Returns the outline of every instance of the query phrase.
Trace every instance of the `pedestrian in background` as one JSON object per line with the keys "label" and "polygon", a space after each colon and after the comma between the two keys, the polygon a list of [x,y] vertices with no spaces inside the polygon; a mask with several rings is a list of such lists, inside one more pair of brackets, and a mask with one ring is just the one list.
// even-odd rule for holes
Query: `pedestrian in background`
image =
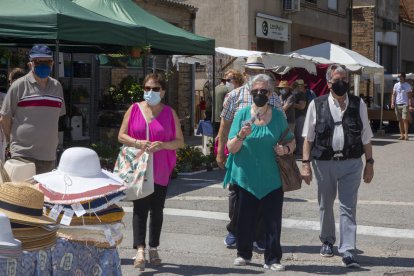
{"label": "pedestrian in background", "polygon": [[[348,267],[361,267],[355,257],[356,243],[356,213],[358,190],[360,185],[362,170],[364,182],[370,183],[374,175],[371,139],[373,137],[367,114],[367,108],[363,100],[356,96],[350,95],[346,69],[336,64],[329,67],[326,74],[326,78],[328,82],[329,94],[316,98],[310,103],[307,113],[303,130],[304,141],[302,167],[302,175],[306,183],[310,184],[312,178],[311,161],[313,168],[318,188],[318,199],[320,214],[320,233],[319,237],[322,244],[320,254],[324,257],[330,257],[334,256],[333,245],[336,241],[335,222],[333,207],[337,192],[339,201],[339,229],[340,239],[337,252],[342,255],[342,263]],[[366,162],[364,167],[361,157],[365,153]]]}
{"label": "pedestrian in background", "polygon": [[10,144],[11,157],[20,159],[21,161],[34,163],[36,168],[36,174],[39,174],[52,171],[56,166],[56,152],[58,144],[58,119],[66,113],[62,86],[58,81],[50,76],[53,66],[53,57],[52,52],[48,46],[44,45],[34,45],[29,52],[29,56],[30,60],[28,64],[31,72],[13,82],[6,95],[0,112],[1,116],[1,123],[6,139]]}
{"label": "pedestrian in background", "polygon": [[283,132],[289,126],[282,112],[268,104],[268,100],[273,92],[273,86],[272,79],[263,73],[252,78],[250,93],[253,99],[253,104],[239,110],[232,123],[227,144],[230,153],[234,155],[233,159],[229,158],[227,166],[228,168],[225,179],[224,184],[232,183],[238,187],[237,191],[239,200],[237,227],[237,257],[233,263],[239,267],[250,263],[252,257],[253,243],[253,238],[255,234],[255,226],[256,220],[260,204],[262,208],[265,236],[264,268],[275,270],[284,270],[285,268],[280,262],[282,258],[282,250],[280,242],[282,218],[283,198],[284,193],[282,187],[279,168],[275,158],[275,153],[281,156],[293,152],[295,145],[293,134],[289,133],[287,139],[291,138],[290,142],[284,146],[277,144]]}
{"label": "pedestrian in background", "polygon": [[218,133],[220,127],[221,117],[220,117],[223,107],[224,100],[227,94],[233,90],[238,88],[244,84],[244,78],[240,71],[233,69],[229,69],[224,73],[224,77],[221,79],[221,83],[215,87],[215,118],[214,127],[215,133]]}
{"label": "pedestrian in background", "polygon": [[[153,265],[159,265],[161,262],[157,249],[160,243],[160,238],[163,220],[163,210],[171,174],[176,164],[176,149],[184,146],[184,140],[179,120],[175,111],[170,107],[160,102],[165,94],[165,81],[157,74],[150,74],[145,77],[143,84],[144,88],[144,101],[138,103],[134,103],[127,111],[125,115],[120,129],[118,138],[119,142],[125,145],[153,152],[154,192],[150,195],[144,198],[138,199],[133,202],[133,248],[137,250],[134,263],[135,267],[144,270],[146,261],[145,256],[147,221],[148,215],[150,212],[149,233],[149,262]],[[149,128],[149,141],[146,139],[147,123]]]}
{"label": "pedestrian in background", "polygon": [[396,115],[399,122],[400,135],[399,140],[409,140],[408,135],[409,120],[411,115],[409,114],[410,109],[414,108],[414,103],[412,99],[412,89],[410,84],[406,82],[406,76],[405,72],[400,72],[398,78],[398,82],[394,86],[391,99],[391,108],[395,110]]}
{"label": "pedestrian in background", "polygon": [[[228,93],[225,99],[221,116],[221,122],[218,136],[217,163],[219,167],[224,168],[227,158],[224,152],[225,144],[227,143],[229,130],[233,120],[238,111],[244,107],[251,106],[253,102],[253,98],[250,92],[251,88],[251,80],[258,74],[265,73],[265,67],[261,58],[262,57],[249,57],[246,62],[244,71],[245,85],[242,86]],[[225,245],[229,247],[236,245],[237,241],[236,237],[237,235],[238,207],[238,198],[237,185],[229,185],[229,215],[230,221],[227,225],[228,234],[226,236],[224,240]],[[260,219],[256,230],[256,238],[255,245],[257,249],[261,251],[264,250],[264,240],[261,220]],[[268,98],[269,104],[282,111],[282,106],[279,98],[273,91]]]}
{"label": "pedestrian in background", "polygon": [[295,96],[292,92],[292,89],[287,80],[281,80],[278,86],[280,95],[281,102],[289,125],[290,130],[294,133],[295,119]]}
{"label": "pedestrian in background", "polygon": [[295,152],[296,158],[301,159],[302,157],[303,140],[302,133],[306,112],[307,102],[305,85],[302,79],[295,80],[296,88],[294,92],[295,100],[294,106],[295,110],[295,126],[294,130],[295,138],[297,145]]}

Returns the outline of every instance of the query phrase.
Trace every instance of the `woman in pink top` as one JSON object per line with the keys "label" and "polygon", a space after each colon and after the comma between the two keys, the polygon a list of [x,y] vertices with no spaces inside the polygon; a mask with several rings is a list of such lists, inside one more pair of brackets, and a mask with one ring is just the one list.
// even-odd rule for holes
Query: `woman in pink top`
{"label": "woman in pink top", "polygon": [[[149,260],[152,265],[159,265],[161,262],[157,250],[159,243],[163,219],[163,210],[170,176],[176,164],[176,150],[184,145],[184,140],[179,120],[174,110],[170,107],[161,103],[161,99],[165,96],[165,82],[160,75],[154,74],[148,74],[144,80],[144,101],[138,103],[134,103],[128,110],[125,115],[119,132],[118,139],[123,145],[135,147],[153,152],[154,193],[144,198],[140,199],[134,201],[133,218],[133,248],[137,250],[134,266],[144,270],[145,266],[145,246],[147,218],[150,210],[149,245]],[[149,128],[149,142],[146,138],[146,121],[148,122]]]}

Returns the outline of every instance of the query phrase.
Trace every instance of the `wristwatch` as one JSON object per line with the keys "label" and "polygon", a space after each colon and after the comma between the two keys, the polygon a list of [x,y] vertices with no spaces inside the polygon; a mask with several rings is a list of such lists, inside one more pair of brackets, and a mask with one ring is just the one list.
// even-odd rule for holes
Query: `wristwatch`
{"label": "wristwatch", "polygon": [[366,160],[366,163],[373,165],[374,163],[374,159],[372,158],[370,158]]}

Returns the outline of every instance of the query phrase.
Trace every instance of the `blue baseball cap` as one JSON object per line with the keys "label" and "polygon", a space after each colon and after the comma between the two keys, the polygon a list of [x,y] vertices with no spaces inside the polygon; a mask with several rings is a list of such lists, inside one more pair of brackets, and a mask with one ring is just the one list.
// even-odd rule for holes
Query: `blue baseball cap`
{"label": "blue baseball cap", "polygon": [[40,44],[37,44],[32,47],[29,53],[29,55],[30,59],[39,58],[53,58],[52,52],[48,46]]}

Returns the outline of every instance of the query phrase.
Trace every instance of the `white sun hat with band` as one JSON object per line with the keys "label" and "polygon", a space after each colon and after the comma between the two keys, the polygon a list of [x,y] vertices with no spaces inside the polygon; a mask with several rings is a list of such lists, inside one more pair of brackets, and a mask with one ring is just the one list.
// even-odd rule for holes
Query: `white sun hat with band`
{"label": "white sun hat with band", "polygon": [[53,224],[56,222],[43,214],[44,194],[29,183],[21,182],[7,182],[0,184],[0,212],[6,214],[10,219],[12,221],[20,222],[24,224]]}
{"label": "white sun hat with band", "polygon": [[47,201],[52,202],[60,199],[68,202],[72,201],[87,200],[99,197],[126,189],[122,181],[119,177],[108,171],[101,169],[99,158],[96,152],[89,148],[77,147],[73,147],[64,151],[62,155],[57,169],[50,172],[36,175],[33,177],[40,185],[37,187],[45,194],[45,198],[52,199]]}
{"label": "white sun hat with band", "polygon": [[265,68],[265,66],[261,57],[259,56],[249,56],[246,61],[245,67],[251,69],[260,69],[264,70]]}

